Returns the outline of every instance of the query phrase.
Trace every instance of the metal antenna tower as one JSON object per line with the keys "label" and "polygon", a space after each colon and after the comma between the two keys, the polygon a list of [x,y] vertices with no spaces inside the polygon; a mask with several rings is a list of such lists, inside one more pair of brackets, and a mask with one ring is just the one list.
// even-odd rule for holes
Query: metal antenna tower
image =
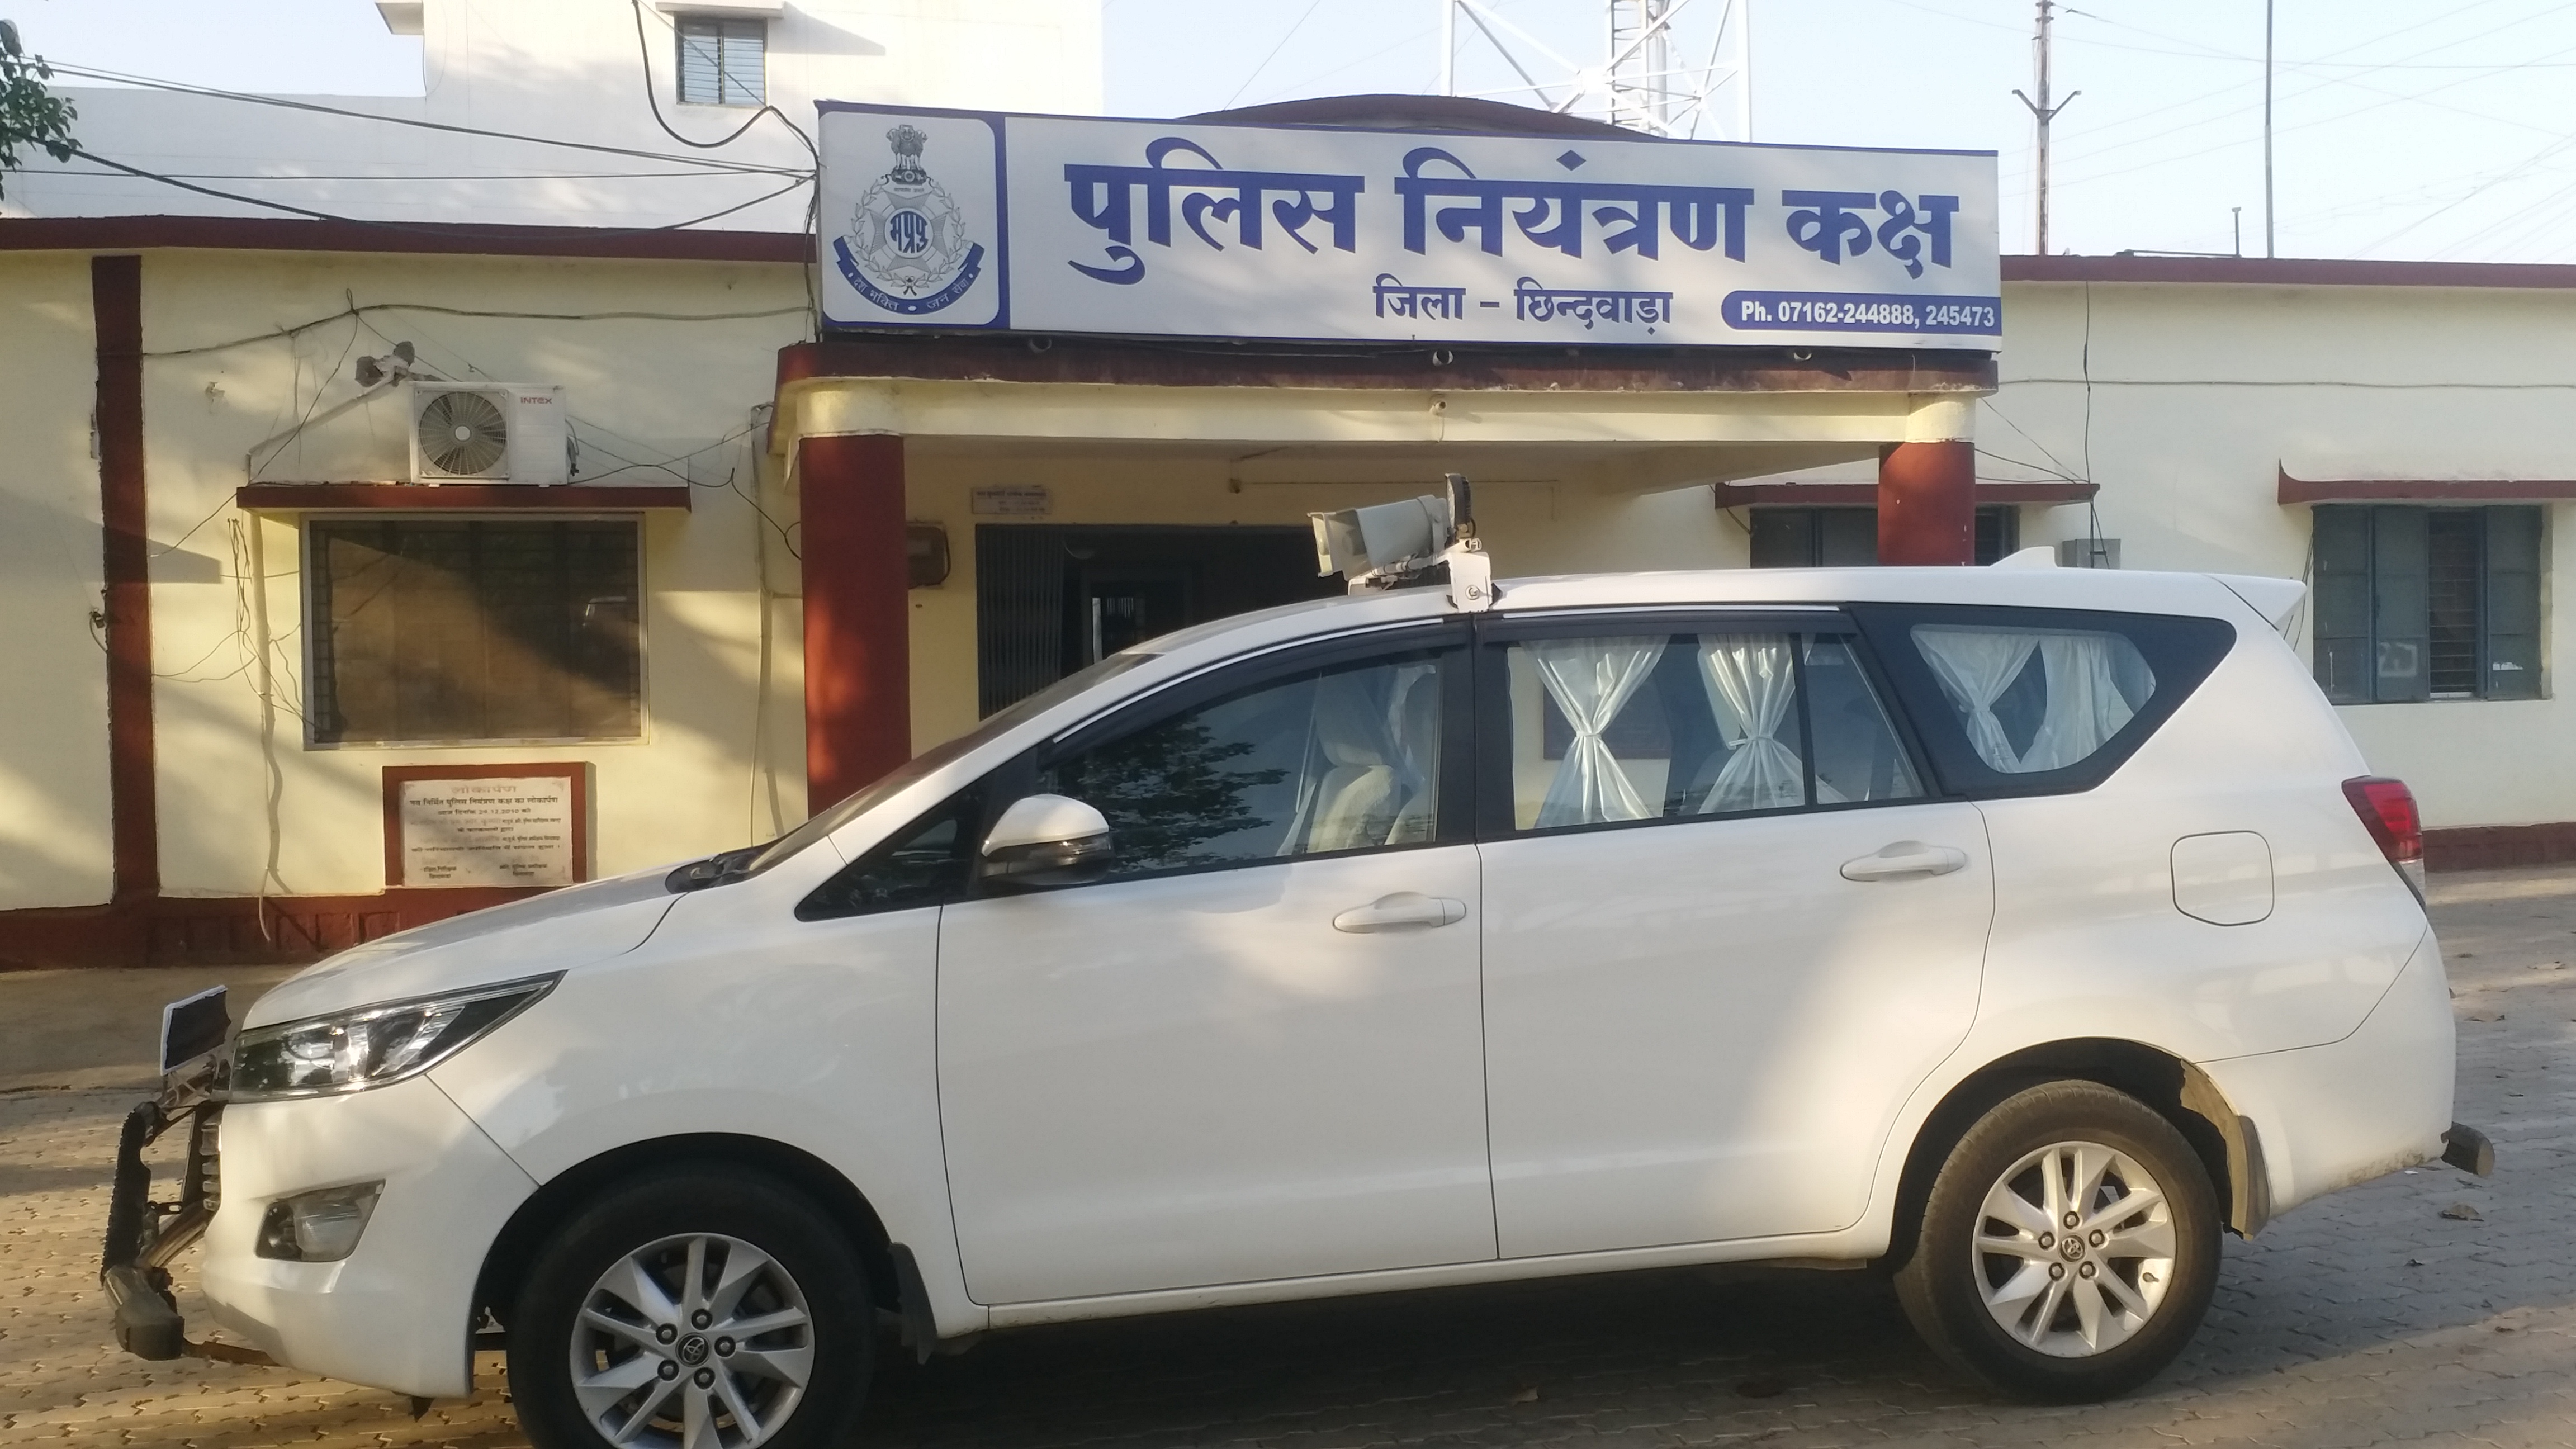
{"label": "metal antenna tower", "polygon": [[[1744,141],[1751,137],[1750,0],[1589,0],[1599,8],[1603,49],[1598,63],[1583,65],[1501,14],[1493,0],[1435,0],[1441,6],[1441,93],[1530,102],[1562,114],[1586,115],[1656,136]],[[1459,70],[1462,41],[1508,69],[1512,82],[1462,91]]]}

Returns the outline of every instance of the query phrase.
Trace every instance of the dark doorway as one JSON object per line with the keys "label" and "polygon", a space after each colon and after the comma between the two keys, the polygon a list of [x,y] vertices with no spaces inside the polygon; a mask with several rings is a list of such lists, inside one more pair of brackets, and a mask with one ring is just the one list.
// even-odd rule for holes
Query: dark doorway
{"label": "dark doorway", "polygon": [[986,716],[1107,655],[1176,629],[1249,611],[1341,593],[1340,579],[1316,576],[1312,533],[1303,528],[979,525],[976,530],[980,710]]}

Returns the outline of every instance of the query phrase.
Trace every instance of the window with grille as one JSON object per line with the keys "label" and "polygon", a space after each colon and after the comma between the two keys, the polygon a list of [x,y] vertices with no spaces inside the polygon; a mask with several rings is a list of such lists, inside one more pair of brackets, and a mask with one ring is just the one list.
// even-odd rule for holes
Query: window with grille
{"label": "window with grille", "polygon": [[676,18],[678,99],[683,104],[753,107],[765,103],[765,20],[684,15]]}
{"label": "window with grille", "polygon": [[2540,628],[2542,510],[2529,505],[2441,508],[2410,505],[2320,505],[2314,511],[2314,672],[2321,687],[2337,703],[2399,702],[2441,698],[2534,699],[2541,694]]}
{"label": "window with grille", "polygon": [[307,531],[308,737],[315,744],[635,738],[641,734],[639,526],[631,521],[557,520],[527,521],[314,521]]}
{"label": "window with grille", "polygon": [[[1765,507],[1752,508],[1751,566],[1756,567],[1845,567],[1877,564],[1877,509],[1865,507]],[[2019,549],[2019,509],[2010,505],[1987,505],[1975,509],[1974,562],[1980,565],[1993,563]]]}

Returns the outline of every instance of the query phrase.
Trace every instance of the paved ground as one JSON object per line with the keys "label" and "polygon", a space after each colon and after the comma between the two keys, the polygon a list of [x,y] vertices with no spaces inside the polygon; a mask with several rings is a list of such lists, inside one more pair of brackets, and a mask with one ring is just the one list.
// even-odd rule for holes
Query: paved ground
{"label": "paved ground", "polygon": [[[1257,1309],[1027,1332],[924,1367],[888,1362],[863,1437],[869,1446],[1259,1445],[1301,1449],[1390,1444],[1780,1445],[2257,1444],[2302,1449],[2409,1442],[2576,1445],[2576,1052],[2576,871],[2487,873],[2437,878],[2436,901],[2462,1022],[2461,1115],[2497,1137],[2500,1168],[2491,1184],[2439,1169],[2394,1176],[2293,1213],[2251,1245],[2232,1241],[2211,1320],[2183,1362],[2144,1392],[2112,1406],[2037,1410],[1997,1402],[1952,1377],[1915,1344],[1884,1291],[1859,1274],[1736,1276],[1694,1270]],[[174,974],[90,973],[79,978],[0,975],[0,1081],[52,1072],[57,1085],[0,1090],[0,1444],[95,1445],[518,1445],[494,1356],[483,1360],[485,1391],[414,1421],[392,1396],[271,1370],[208,1363],[142,1364],[110,1349],[93,1276],[115,1121],[132,1094],[94,1085],[146,1055],[156,1003],[197,985]],[[115,1032],[54,1033],[38,1058],[23,1027],[34,1004],[69,997]],[[182,1294],[194,1326],[205,1309]]]}

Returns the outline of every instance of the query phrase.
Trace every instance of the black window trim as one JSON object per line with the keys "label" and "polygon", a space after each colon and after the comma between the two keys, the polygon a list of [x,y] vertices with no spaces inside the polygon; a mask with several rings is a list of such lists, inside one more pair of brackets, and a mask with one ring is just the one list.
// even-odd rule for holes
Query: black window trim
{"label": "black window trim", "polygon": [[[2232,622],[2207,616],[1999,605],[1856,603],[1847,606],[1896,685],[1895,706],[1920,721],[1939,723],[1917,727],[1941,794],[1971,801],[2081,793],[2096,788],[2118,771],[2198,689],[2234,649],[2239,636]],[[2156,675],[2155,693],[2103,747],[2076,764],[2050,771],[2015,773],[1994,770],[1976,757],[1964,731],[1951,723],[1955,712],[1931,668],[1914,646],[1909,631],[1923,624],[2113,633],[2131,639]]]}
{"label": "black window trim", "polygon": [[[1551,838],[1620,830],[1718,824],[1793,815],[1890,808],[1936,802],[1945,797],[1912,722],[1863,629],[1846,606],[1828,604],[1666,605],[1619,609],[1587,608],[1524,614],[1492,613],[1479,619],[1475,663],[1477,714],[1504,723],[1477,736],[1476,837],[1480,842]],[[1798,650],[1791,653],[1798,677],[1800,756],[1805,765],[1805,803],[1771,809],[1522,829],[1515,826],[1507,667],[1501,656],[1508,644],[1531,639],[1604,636],[1616,632],[1671,635],[1721,632],[1778,633],[1846,639],[1924,793],[1904,799],[1816,803],[1811,730],[1805,706],[1805,663]]]}

